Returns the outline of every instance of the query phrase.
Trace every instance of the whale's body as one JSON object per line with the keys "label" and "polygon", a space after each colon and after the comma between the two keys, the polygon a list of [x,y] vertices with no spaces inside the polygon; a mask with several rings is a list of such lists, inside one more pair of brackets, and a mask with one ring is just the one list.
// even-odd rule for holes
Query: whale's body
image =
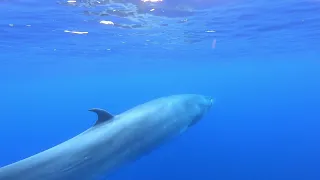
{"label": "whale's body", "polygon": [[179,134],[197,122],[205,114],[212,104],[212,99],[204,96],[198,95],[187,94],[183,95],[176,95],[159,98],[137,106],[127,111],[115,116],[101,109],[91,109],[98,114],[98,119],[95,125],[82,133],[54,147],[22,160],[0,168],[0,180],[69,180],[73,179],[90,180],[94,180],[106,175],[126,163],[130,162],[151,151],[165,141]]}

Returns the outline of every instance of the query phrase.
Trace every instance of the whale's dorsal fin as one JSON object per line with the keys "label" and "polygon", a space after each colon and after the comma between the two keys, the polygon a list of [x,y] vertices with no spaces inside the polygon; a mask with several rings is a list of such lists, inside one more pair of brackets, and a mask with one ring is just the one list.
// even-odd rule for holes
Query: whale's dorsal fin
{"label": "whale's dorsal fin", "polygon": [[93,109],[89,109],[89,111],[94,112],[98,115],[98,118],[95,124],[94,125],[94,126],[101,123],[106,122],[112,119],[114,116],[105,110],[97,108],[91,108]]}

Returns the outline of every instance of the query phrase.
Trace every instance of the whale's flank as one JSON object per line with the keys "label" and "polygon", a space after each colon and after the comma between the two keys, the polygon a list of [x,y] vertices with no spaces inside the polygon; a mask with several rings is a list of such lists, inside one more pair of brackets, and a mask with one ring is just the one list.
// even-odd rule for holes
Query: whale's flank
{"label": "whale's flank", "polygon": [[27,158],[0,168],[0,180],[68,180],[73,179],[90,180],[94,180],[98,177],[104,176],[109,174],[123,165],[133,161],[150,152],[166,141],[198,123],[211,107],[213,103],[212,98],[205,96],[193,94],[180,94],[159,98],[139,105],[120,114],[114,115],[102,109],[95,108],[88,110],[96,113],[98,118],[94,126],[74,137],[64,142],[44,151]]}

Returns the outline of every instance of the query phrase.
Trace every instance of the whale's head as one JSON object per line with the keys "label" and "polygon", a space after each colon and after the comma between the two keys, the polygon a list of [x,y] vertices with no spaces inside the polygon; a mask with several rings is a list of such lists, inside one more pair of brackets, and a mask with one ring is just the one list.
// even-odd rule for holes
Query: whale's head
{"label": "whale's head", "polygon": [[199,95],[195,95],[194,97],[190,99],[189,103],[190,107],[189,106],[190,110],[191,122],[190,121],[189,127],[190,127],[198,123],[203,117],[211,108],[213,106],[214,100],[212,97],[208,96]]}
{"label": "whale's head", "polygon": [[198,123],[203,117],[211,108],[214,102],[214,100],[212,97],[194,94],[186,94],[184,95],[180,95],[179,98],[179,103],[181,108],[182,106],[182,111],[187,121],[186,124],[187,122],[188,127],[190,127]]}

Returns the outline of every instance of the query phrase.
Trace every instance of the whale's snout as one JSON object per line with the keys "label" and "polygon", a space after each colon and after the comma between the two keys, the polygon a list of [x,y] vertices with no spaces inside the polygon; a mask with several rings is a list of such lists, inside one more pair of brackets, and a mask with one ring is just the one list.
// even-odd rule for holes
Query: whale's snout
{"label": "whale's snout", "polygon": [[210,110],[213,105],[215,101],[216,100],[212,97],[208,96],[197,96],[199,97],[195,98],[197,100],[194,100],[195,108],[194,112],[195,114],[193,119],[189,126],[189,127],[194,125],[200,121],[204,115],[205,114]]}
{"label": "whale's snout", "polygon": [[212,106],[215,100],[213,99],[215,98],[210,98],[211,106]]}
{"label": "whale's snout", "polygon": [[215,101],[213,97],[208,96],[206,97],[205,98],[207,102],[207,108],[209,109],[213,106],[214,102]]}

